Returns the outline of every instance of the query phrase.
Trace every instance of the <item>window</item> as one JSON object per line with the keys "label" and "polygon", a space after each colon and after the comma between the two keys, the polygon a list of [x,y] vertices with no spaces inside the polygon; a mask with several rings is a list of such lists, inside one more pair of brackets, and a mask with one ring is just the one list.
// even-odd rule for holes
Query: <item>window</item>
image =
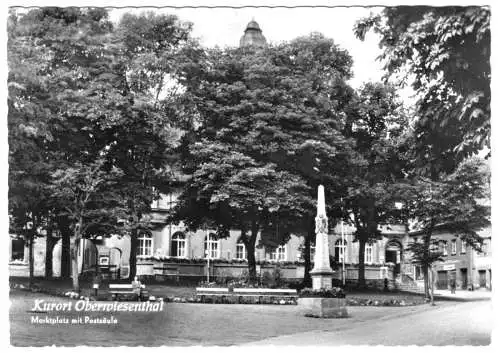
{"label": "window", "polygon": [[310,261],[313,262],[314,262],[315,250],[316,252],[315,247],[315,245],[311,244],[310,247]]}
{"label": "window", "polygon": [[342,262],[346,254],[347,248],[347,242],[348,241],[344,240],[343,244],[341,239],[338,239],[335,243],[335,258],[336,262]]}
{"label": "window", "polygon": [[242,260],[246,259],[246,248],[244,243],[242,242],[238,242],[236,245],[236,259],[238,259]]}
{"label": "window", "polygon": [[457,251],[457,240],[455,239],[454,238],[451,242],[451,253],[452,255],[456,255]]}
{"label": "window", "polygon": [[447,241],[442,241],[440,244],[440,249],[443,255],[446,256],[448,255],[448,252]]}
{"label": "window", "polygon": [[413,267],[415,268],[415,280],[423,280],[424,278],[424,274],[422,268],[422,267],[417,265],[417,266]]}
{"label": "window", "polygon": [[153,252],[153,239],[151,234],[146,234],[142,233],[138,238],[138,242],[137,255],[141,257],[150,256],[152,256]]}
{"label": "window", "polygon": [[182,258],[182,257],[186,257],[186,241],[185,236],[182,232],[177,232],[173,235],[172,239],[171,252],[171,256]]}
{"label": "window", "polygon": [[482,251],[481,255],[487,255],[488,253],[488,243],[485,239],[481,245],[481,253]]}
{"label": "window", "polygon": [[219,241],[216,239],[216,235],[214,233],[210,233],[209,235],[205,237],[204,246],[204,251],[205,249],[204,255],[206,259],[207,256],[210,258],[219,258]]}
{"label": "window", "polygon": [[365,263],[373,263],[373,244],[370,244],[366,243],[365,246]]}
{"label": "window", "polygon": [[461,254],[466,254],[466,252],[467,246],[465,241],[461,240]]}
{"label": "window", "polygon": [[270,260],[273,261],[285,261],[286,259],[286,250],[285,245],[281,245],[277,247],[276,246],[275,250],[270,253]]}
{"label": "window", "polygon": [[24,254],[25,246],[24,239],[20,238],[15,238],[17,239],[12,239],[12,253],[11,260],[24,260]]}

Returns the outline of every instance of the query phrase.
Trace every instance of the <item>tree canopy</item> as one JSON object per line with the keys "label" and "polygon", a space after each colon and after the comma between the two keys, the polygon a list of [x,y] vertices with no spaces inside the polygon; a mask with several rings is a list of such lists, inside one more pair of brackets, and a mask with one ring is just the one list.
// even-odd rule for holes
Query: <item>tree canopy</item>
{"label": "tree canopy", "polygon": [[[490,56],[491,52],[490,11],[489,7],[456,7],[401,6],[386,8],[380,13],[361,20],[354,26],[357,37],[363,39],[368,31],[372,30],[380,36],[380,46],[383,50],[380,57],[383,61],[387,77],[398,78],[402,85],[410,84],[417,93],[415,132],[423,164],[430,160],[436,166],[438,161],[449,160],[459,161],[490,147],[490,106],[491,94],[490,83],[491,79]],[[441,167],[449,172],[456,166],[448,164]]]}

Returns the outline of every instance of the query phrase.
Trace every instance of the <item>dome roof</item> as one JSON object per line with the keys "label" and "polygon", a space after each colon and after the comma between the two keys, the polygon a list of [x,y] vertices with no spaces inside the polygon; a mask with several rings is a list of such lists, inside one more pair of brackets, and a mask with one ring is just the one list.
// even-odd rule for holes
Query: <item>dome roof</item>
{"label": "dome roof", "polygon": [[245,31],[246,32],[250,30],[254,30],[261,31],[261,30],[258,23],[254,20],[253,20],[248,23],[248,24]]}
{"label": "dome roof", "polygon": [[267,46],[266,38],[262,35],[262,31],[259,25],[256,21],[252,19],[248,24],[245,30],[243,35],[240,40],[240,47],[246,47],[250,46],[255,47],[263,47]]}

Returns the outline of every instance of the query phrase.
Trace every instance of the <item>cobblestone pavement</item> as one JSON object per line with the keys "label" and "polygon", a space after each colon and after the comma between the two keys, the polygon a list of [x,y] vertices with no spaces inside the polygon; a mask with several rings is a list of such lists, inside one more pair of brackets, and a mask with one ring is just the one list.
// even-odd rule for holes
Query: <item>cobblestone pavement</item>
{"label": "cobblestone pavement", "polygon": [[[350,318],[323,320],[304,317],[298,314],[296,306],[209,304],[196,304],[166,303],[162,313],[131,313],[125,312],[103,313],[70,312],[38,313],[30,312],[36,299],[43,299],[49,302],[68,302],[69,299],[52,297],[37,293],[12,291],[10,313],[11,335],[11,344],[17,346],[36,346],[55,345],[74,346],[81,345],[104,346],[122,346],[201,345],[229,345],[249,343],[275,337],[313,331],[344,331],[357,324],[401,317],[406,321],[406,316],[421,312],[432,311],[436,308],[427,305],[408,307],[349,307]],[[31,317],[37,315],[41,318],[57,316],[73,318],[81,316],[101,317],[114,315],[118,324],[91,324],[85,325],[55,324],[57,325],[31,323]],[[439,307],[457,306],[455,302],[440,303]]]}

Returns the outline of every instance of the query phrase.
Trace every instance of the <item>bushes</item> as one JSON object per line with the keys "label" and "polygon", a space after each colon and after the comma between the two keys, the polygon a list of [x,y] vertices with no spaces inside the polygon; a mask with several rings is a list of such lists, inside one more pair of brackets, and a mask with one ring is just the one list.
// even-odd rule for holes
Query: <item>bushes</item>
{"label": "bushes", "polygon": [[317,290],[316,290],[309,288],[305,288],[300,291],[299,294],[300,297],[308,298],[312,297],[331,298],[345,298],[345,294],[342,288],[334,287],[330,289],[324,289],[324,288]]}

